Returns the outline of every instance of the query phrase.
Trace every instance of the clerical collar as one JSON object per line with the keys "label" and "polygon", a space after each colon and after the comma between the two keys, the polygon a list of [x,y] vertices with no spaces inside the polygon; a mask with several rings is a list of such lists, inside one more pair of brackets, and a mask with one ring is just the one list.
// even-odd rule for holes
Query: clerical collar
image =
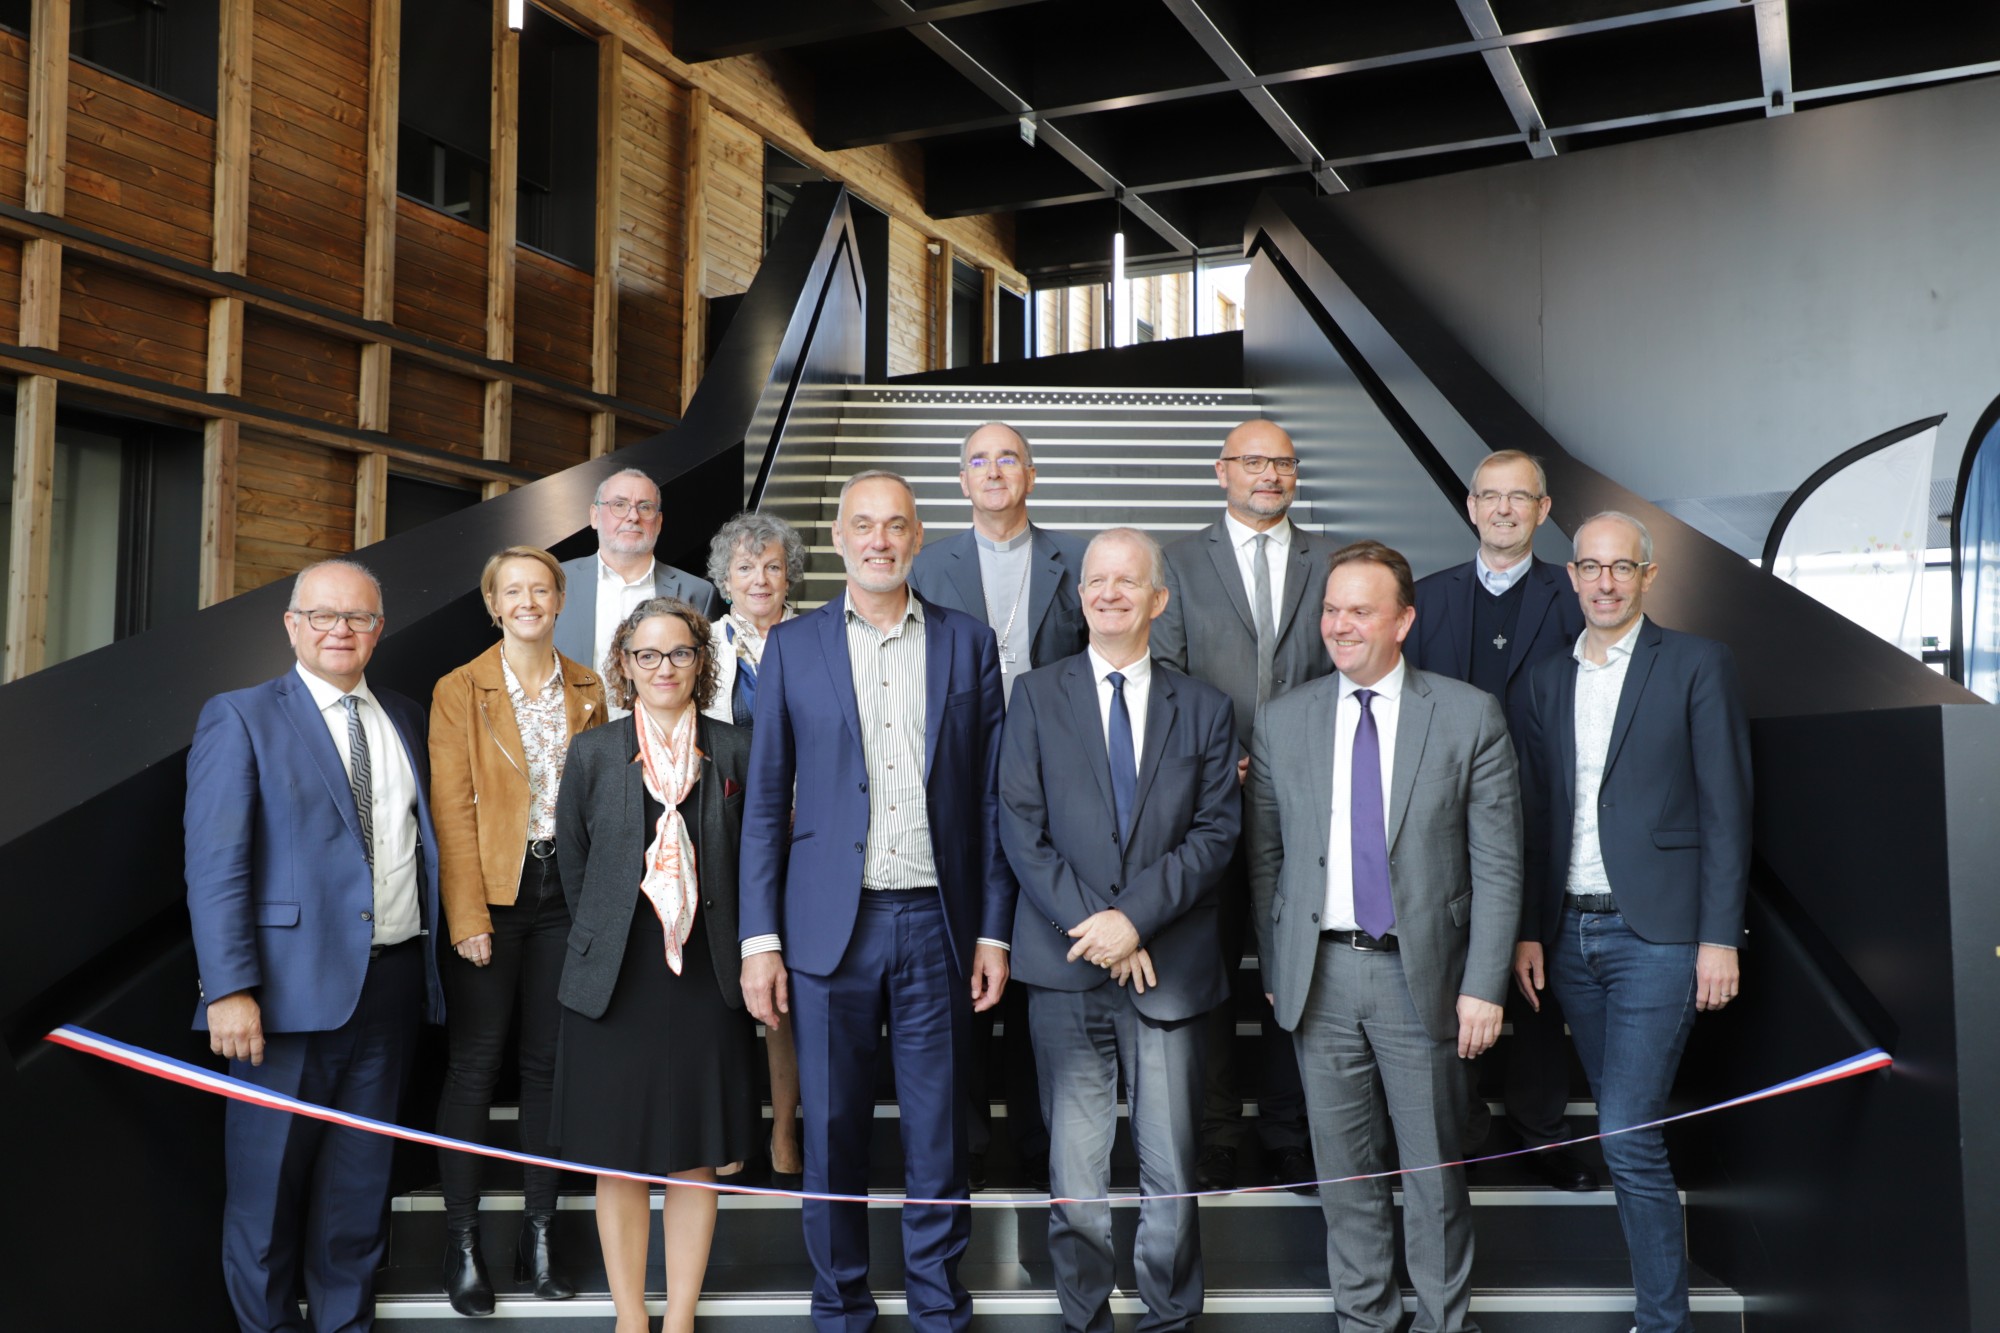
{"label": "clerical collar", "polygon": [[1007,553],[1018,549],[1026,545],[1031,541],[1033,533],[1032,526],[1025,526],[1017,535],[1003,541],[996,541],[988,537],[975,527],[972,531],[978,546],[997,553]]}
{"label": "clerical collar", "polygon": [[1476,570],[1482,586],[1494,596],[1503,595],[1527,574],[1533,563],[1532,555],[1525,556],[1506,570],[1495,570],[1484,560],[1483,550],[1475,553]]}

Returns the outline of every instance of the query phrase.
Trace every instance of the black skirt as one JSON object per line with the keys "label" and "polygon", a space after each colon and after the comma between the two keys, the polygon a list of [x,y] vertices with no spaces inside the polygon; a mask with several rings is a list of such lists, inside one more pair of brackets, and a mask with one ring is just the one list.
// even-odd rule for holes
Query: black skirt
{"label": "black skirt", "polygon": [[[636,905],[613,997],[601,1018],[591,1019],[564,1008],[558,1049],[551,1138],[561,1156],[576,1163],[661,1175],[746,1160],[763,1146],[761,1110],[756,1095],[756,1042],[751,1018],[723,1003],[700,913],[684,949],[682,974],[675,976],[665,962],[664,933],[655,910],[634,885]],[[649,832],[661,809],[649,798],[646,803]],[[693,798],[682,809],[692,818]]]}

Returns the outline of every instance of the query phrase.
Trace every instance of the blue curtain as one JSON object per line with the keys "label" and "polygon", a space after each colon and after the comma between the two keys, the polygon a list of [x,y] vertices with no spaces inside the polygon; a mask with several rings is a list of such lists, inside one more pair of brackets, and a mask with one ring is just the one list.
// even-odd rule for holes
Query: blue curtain
{"label": "blue curtain", "polygon": [[1966,687],[1989,702],[2000,702],[2000,420],[1988,415],[1992,423],[1973,445],[1975,452],[1962,501],[1959,522],[1964,679]]}

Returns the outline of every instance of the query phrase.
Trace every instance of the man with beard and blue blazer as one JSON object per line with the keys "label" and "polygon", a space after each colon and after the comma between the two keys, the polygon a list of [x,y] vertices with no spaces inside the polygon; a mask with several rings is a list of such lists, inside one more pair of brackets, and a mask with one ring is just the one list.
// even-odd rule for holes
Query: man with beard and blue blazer
{"label": "man with beard and blue blazer", "polygon": [[[190,750],[184,826],[187,896],[203,998],[194,1020],[236,1078],[339,1110],[394,1122],[421,1021],[442,1022],[443,1003],[434,948],[439,910],[436,840],[427,805],[428,773],[424,713],[408,698],[370,689],[363,674],[383,630],[381,589],[371,573],[354,562],[333,559],[301,572],[284,618],[297,666],[265,684],[216,696],[204,706]],[[232,1100],[225,1113],[224,1280],[241,1328],[248,1333],[298,1329],[365,1330],[374,1322],[374,1278],[385,1249],[393,1140]]]}
{"label": "man with beard and blue blazer", "polygon": [[[1006,983],[1016,887],[999,848],[997,785],[1002,699],[994,635],[980,620],[924,602],[906,584],[923,533],[909,484],[893,472],[858,473],[843,486],[832,539],[848,570],[845,590],[826,605],[773,628],[760,669],[739,866],[742,984],[748,1010],[764,1024],[794,1023],[803,1114],[805,1189],[814,1194],[865,1194],[878,1065],[885,1039],[896,1070],[906,1189],[911,1198],[967,1199],[967,1095],[972,1016],[997,1004]],[[869,1283],[867,1204],[807,1199],[801,1221],[815,1276],[810,1312],[821,1333],[867,1333],[878,1311]],[[956,1272],[971,1232],[966,1206],[906,1205],[901,1214],[908,1320],[919,1333],[964,1333],[973,1305]]]}

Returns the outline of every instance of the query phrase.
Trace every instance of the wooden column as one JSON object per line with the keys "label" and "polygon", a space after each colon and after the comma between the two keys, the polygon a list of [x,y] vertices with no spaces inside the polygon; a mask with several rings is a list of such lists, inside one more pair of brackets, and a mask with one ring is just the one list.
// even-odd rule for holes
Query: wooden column
{"label": "wooden column", "polygon": [[[614,34],[600,38],[598,73],[597,144],[592,344],[592,390],[610,396],[617,392],[619,231],[622,208],[622,125],[624,42]],[[590,457],[600,457],[617,448],[617,416],[608,410],[592,413],[590,429]]]}
{"label": "wooden column", "polygon": [[684,238],[681,400],[683,412],[692,399],[704,369],[705,357],[706,311],[705,299],[706,265],[705,261],[710,106],[709,93],[696,87],[688,93],[687,177],[684,198]]}
{"label": "wooden column", "polygon": [[[248,250],[254,0],[222,0],[219,13],[218,92],[216,123],[212,227],[212,267],[219,272],[242,275],[247,271]],[[240,424],[232,420],[210,418],[203,424],[203,485],[198,604],[205,607],[234,595],[236,487]],[[210,301],[205,388],[212,394],[240,395],[245,309],[242,299],[225,297]]]}
{"label": "wooden column", "polygon": [[354,549],[358,550],[384,538],[386,534],[386,492],[388,476],[387,455],[379,453],[363,453],[357,456],[356,489],[354,519]]}
{"label": "wooden column", "polygon": [[951,241],[931,242],[936,249],[933,265],[933,281],[930,370],[950,369],[951,325],[952,312],[954,251]]}
{"label": "wooden column", "polygon": [[[401,0],[372,0],[369,74],[367,155],[364,195],[364,241],[362,316],[385,323],[394,322],[394,278],[398,212],[397,195]],[[387,343],[367,342],[361,346],[356,425],[365,430],[388,430],[392,351]]]}
{"label": "wooden column", "polygon": [[[492,69],[490,111],[489,229],[486,319],[486,356],[495,360],[510,361],[514,353],[518,179],[519,33],[507,26],[507,0],[494,0],[492,11]],[[482,457],[505,462],[510,456],[512,384],[489,380],[485,385],[482,426]],[[488,499],[508,489],[504,482],[486,482],[482,492]]]}
{"label": "wooden column", "polygon": [[982,278],[982,319],[979,357],[983,365],[996,361],[997,341],[997,324],[999,284],[997,270],[984,266],[981,270]]}

